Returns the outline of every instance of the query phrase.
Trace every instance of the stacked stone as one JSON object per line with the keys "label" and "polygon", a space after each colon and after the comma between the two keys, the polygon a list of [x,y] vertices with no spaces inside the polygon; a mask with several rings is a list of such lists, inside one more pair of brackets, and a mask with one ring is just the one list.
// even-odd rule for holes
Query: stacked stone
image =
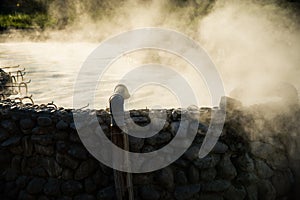
{"label": "stacked stone", "polygon": [[[115,199],[113,171],[99,162],[88,153],[77,134],[73,119],[72,112],[89,112],[97,115],[99,124],[108,136],[109,134],[110,115],[105,111],[78,111],[63,109],[54,110],[26,108],[15,105],[11,107],[9,103],[1,103],[0,108],[0,173],[0,199]],[[133,182],[135,194],[135,199],[148,200],[171,199],[181,200],[212,199],[226,199],[230,200],[249,199],[277,199],[288,197],[292,183],[293,176],[284,159],[275,160],[269,158],[272,154],[279,151],[276,147],[257,141],[249,141],[240,135],[244,130],[242,125],[235,125],[236,121],[226,121],[224,132],[211,152],[205,158],[199,159],[198,152],[205,136],[208,126],[209,119],[198,124],[198,132],[192,145],[181,158],[166,168],[154,172],[142,174],[133,174]],[[167,110],[167,121],[160,132],[155,136],[144,139],[130,138],[130,149],[135,152],[149,152],[162,147],[172,140],[176,133],[180,123],[182,110]],[[144,126],[150,122],[148,110],[134,110],[129,113],[135,123]],[[201,110],[209,118],[211,109],[207,108]],[[91,127],[97,130],[97,126],[91,122]],[[240,114],[239,121],[245,117]],[[284,180],[284,185],[280,183]]]}

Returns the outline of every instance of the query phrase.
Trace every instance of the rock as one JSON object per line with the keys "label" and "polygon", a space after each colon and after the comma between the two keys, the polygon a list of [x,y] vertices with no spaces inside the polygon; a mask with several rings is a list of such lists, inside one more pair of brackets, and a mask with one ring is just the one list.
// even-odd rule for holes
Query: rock
{"label": "rock", "polygon": [[222,98],[221,96],[220,106],[219,104],[220,109],[228,111],[230,111],[238,109],[242,107],[242,103],[239,101],[233,98],[225,96],[223,96]]}
{"label": "rock", "polygon": [[16,156],[14,156],[11,162],[11,168],[16,170],[17,171],[21,171],[21,167],[22,157],[18,155]]}
{"label": "rock", "polygon": [[32,142],[42,145],[52,145],[53,143],[53,139],[52,135],[32,135],[31,138]]}
{"label": "rock", "polygon": [[190,183],[195,184],[199,182],[199,171],[195,166],[191,165],[189,168],[188,173],[187,171],[188,175],[188,179]]}
{"label": "rock", "polygon": [[72,170],[68,169],[64,169],[62,175],[62,179],[67,180],[72,180],[74,176],[74,174]]}
{"label": "rock", "polygon": [[244,185],[249,185],[257,183],[258,179],[256,175],[253,173],[244,173],[246,172],[238,174],[237,178],[235,179],[239,182]]}
{"label": "rock", "polygon": [[148,185],[152,182],[153,178],[153,176],[149,174],[150,175],[145,176],[144,174],[135,174],[133,177],[133,184],[136,185]]}
{"label": "rock", "polygon": [[137,152],[139,152],[142,148],[144,144],[144,139],[142,138],[133,137],[129,137],[130,147],[130,151]]}
{"label": "rock", "polygon": [[2,122],[1,120],[1,125],[3,128],[7,130],[11,133],[12,133],[16,132],[17,128],[16,124],[14,124],[16,123],[10,120],[3,120]]}
{"label": "rock", "polygon": [[4,129],[0,127],[0,142],[2,142],[8,138],[9,137],[9,133]]}
{"label": "rock", "polygon": [[175,188],[174,195],[175,199],[178,200],[186,200],[190,199],[196,194],[200,191],[200,184],[196,184],[194,185],[180,186]]}
{"label": "rock", "polygon": [[77,131],[76,133],[72,132],[69,134],[69,139],[71,142],[78,143],[82,143],[80,138],[78,134],[77,135]]}
{"label": "rock", "polygon": [[29,118],[25,118],[27,119],[21,119],[20,122],[20,126],[22,130],[27,130],[32,129],[35,125],[35,124],[33,120]]}
{"label": "rock", "polygon": [[175,175],[175,181],[176,185],[186,185],[188,182],[186,175],[184,171],[178,171]]}
{"label": "rock", "polygon": [[82,192],[83,188],[83,187],[81,183],[77,181],[69,180],[70,181],[63,182],[61,186],[61,190],[63,194],[69,196],[73,196]]}
{"label": "rock", "polygon": [[37,120],[38,125],[42,127],[47,127],[51,125],[52,123],[52,122],[51,118],[47,117],[38,117]]}
{"label": "rock", "polygon": [[212,168],[216,166],[220,160],[220,156],[218,155],[217,155],[210,154],[205,157],[201,159],[199,159],[199,158],[193,161],[193,164],[199,169],[203,169]]}
{"label": "rock", "polygon": [[[98,169],[94,175],[93,176],[93,181],[94,181],[96,185],[101,186],[107,186],[107,183],[108,185],[109,181],[111,181],[113,176],[112,173],[105,173],[101,171],[103,170]],[[112,171],[112,169],[110,168],[108,169]],[[102,166],[101,164],[100,166]]]}
{"label": "rock", "polygon": [[273,172],[271,168],[263,161],[262,160],[256,159],[255,162],[255,166],[256,172],[259,177],[263,179],[267,179],[273,176]]}
{"label": "rock", "polygon": [[278,152],[276,152],[276,154],[272,156],[268,159],[266,161],[273,169],[278,170],[284,170],[288,168],[289,166],[289,162],[284,152],[282,151]]}
{"label": "rock", "polygon": [[237,161],[238,167],[241,171],[248,172],[253,172],[254,170],[254,165],[253,161],[247,153],[243,155],[239,157],[238,157]]}
{"label": "rock", "polygon": [[212,153],[220,154],[224,154],[228,149],[228,146],[227,145],[223,143],[218,141],[215,145],[213,149],[212,148]]}
{"label": "rock", "polygon": [[84,187],[86,192],[88,193],[92,193],[96,191],[97,190],[97,186],[93,180],[93,179],[89,177],[85,179],[84,182]]}
{"label": "rock", "polygon": [[79,167],[76,171],[74,177],[75,180],[81,180],[85,178],[95,171],[97,167],[97,164],[92,160],[87,160],[89,161],[85,161],[81,163]]}
{"label": "rock", "polygon": [[4,173],[5,179],[7,181],[13,181],[17,179],[18,175],[17,171],[15,169],[9,168],[7,169],[6,169]]}
{"label": "rock", "polygon": [[205,183],[202,187],[202,191],[209,192],[222,192],[228,189],[231,185],[229,181],[223,180],[216,180],[209,182]]}
{"label": "rock", "polygon": [[33,151],[33,144],[32,144],[30,136],[24,136],[22,139],[22,147],[24,150],[24,155],[27,156],[31,156]]}
{"label": "rock", "polygon": [[217,194],[201,194],[199,197],[200,200],[223,200],[223,197]]}
{"label": "rock", "polygon": [[159,200],[160,198],[160,192],[153,186],[144,186],[139,189],[140,197],[141,195],[142,199],[149,200]]}
{"label": "rock", "polygon": [[21,191],[20,192],[18,196],[18,200],[35,200],[35,197],[32,195],[27,193],[27,192],[23,190]]}
{"label": "rock", "polygon": [[44,146],[37,144],[34,145],[36,153],[43,155],[50,156],[54,153],[54,149],[53,146]]}
{"label": "rock", "polygon": [[80,194],[82,195],[78,195],[74,197],[74,200],[96,200],[96,198],[92,195],[84,194]]}
{"label": "rock", "polygon": [[199,158],[199,153],[200,147],[198,146],[191,146],[184,154],[184,158],[186,158],[188,160],[192,161]]}
{"label": "rock", "polygon": [[257,185],[255,184],[251,184],[253,185],[249,185],[245,186],[245,187],[247,194],[247,200],[258,200],[258,196]]}
{"label": "rock", "polygon": [[206,181],[211,181],[216,177],[217,173],[216,169],[214,168],[207,168],[209,169],[205,169],[201,170],[200,177],[201,180]]}
{"label": "rock", "polygon": [[66,154],[57,153],[56,156],[56,161],[61,165],[72,169],[76,169],[78,167],[79,163],[76,159],[74,159],[68,155]]}
{"label": "rock", "polygon": [[237,174],[237,172],[235,168],[230,159],[230,155],[228,154],[229,155],[224,155],[219,163],[217,167],[218,171],[218,175],[222,178],[226,179],[227,180],[231,180],[235,178]]}
{"label": "rock", "polygon": [[50,178],[46,184],[45,185],[43,190],[44,192],[47,196],[59,196],[61,193],[60,189],[61,183],[62,182],[57,179]]}
{"label": "rock", "polygon": [[172,190],[174,187],[174,178],[172,169],[168,168],[164,168],[160,170],[156,173],[155,178],[155,179],[160,185],[168,190]]}
{"label": "rock", "polygon": [[168,142],[172,139],[172,137],[171,133],[167,132],[163,132],[159,133],[151,137],[146,139],[146,143],[147,143],[153,146],[160,145],[161,145]]}
{"label": "rock", "polygon": [[258,195],[259,199],[266,200],[275,200],[276,198],[276,192],[273,186],[269,181],[265,180],[262,180],[258,182]]}
{"label": "rock", "polygon": [[69,135],[68,132],[62,131],[54,131],[53,134],[53,139],[56,140],[66,140],[64,139],[68,138]]}
{"label": "rock", "polygon": [[44,168],[40,167],[35,168],[31,169],[31,175],[41,177],[47,177],[48,176],[47,172]]}
{"label": "rock", "polygon": [[247,194],[245,189],[244,187],[240,185],[236,187],[231,185],[228,190],[224,193],[224,198],[227,200],[241,200],[245,199],[246,195]]}
{"label": "rock", "polygon": [[36,194],[41,193],[41,192],[43,189],[44,185],[46,182],[46,180],[41,178],[33,178],[29,183],[27,187],[26,188],[27,192],[31,194]]}
{"label": "rock", "polygon": [[82,159],[82,160],[86,160],[88,155],[88,153],[86,149],[81,145],[77,144],[73,144],[72,146],[71,144],[69,151],[68,149],[68,154],[69,154],[75,158]]}
{"label": "rock", "polygon": [[97,199],[100,200],[112,200],[116,199],[115,190],[113,186],[111,186],[100,190],[97,194]]}
{"label": "rock", "polygon": [[68,151],[69,147],[65,141],[57,141],[56,144],[56,150],[60,153],[66,153]]}
{"label": "rock", "polygon": [[272,179],[272,184],[276,190],[277,196],[283,196],[289,194],[291,190],[291,188],[293,181],[293,177],[290,171],[274,171],[274,176],[273,174],[271,181]]}
{"label": "rock", "polygon": [[69,125],[65,122],[65,121],[61,120],[56,124],[56,128],[59,130],[63,130],[67,129]]}
{"label": "rock", "polygon": [[180,122],[176,121],[177,122],[172,122],[170,125],[171,129],[171,133],[174,137],[178,131],[180,124]]}
{"label": "rock", "polygon": [[61,175],[62,169],[58,164],[53,158],[49,158],[45,157],[46,158],[43,158],[41,162],[42,162],[42,166],[45,168],[48,173],[49,176],[52,177],[57,177]]}
{"label": "rock", "polygon": [[2,145],[0,146],[5,147],[9,147],[18,145],[20,143],[22,136],[13,136],[9,138],[3,142],[2,141]]}
{"label": "rock", "polygon": [[257,141],[250,143],[251,153],[255,156],[259,158],[267,160],[270,156],[274,156],[275,152],[275,148],[272,145],[265,143]]}
{"label": "rock", "polygon": [[29,179],[27,176],[21,176],[17,178],[16,183],[17,186],[22,189],[26,187],[28,183]]}

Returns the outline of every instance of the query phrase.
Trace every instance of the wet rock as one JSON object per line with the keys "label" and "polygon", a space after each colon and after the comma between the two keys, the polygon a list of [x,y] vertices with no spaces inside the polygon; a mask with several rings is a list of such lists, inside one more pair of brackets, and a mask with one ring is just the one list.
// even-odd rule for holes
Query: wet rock
{"label": "wet rock", "polygon": [[72,132],[69,134],[69,139],[71,142],[78,143],[82,143],[80,138],[78,134],[77,135],[77,131],[76,133]]}
{"label": "wet rock", "polygon": [[195,184],[199,182],[199,175],[200,175],[199,171],[195,166],[191,165],[189,168],[188,173],[187,171],[188,175],[188,179],[190,183]]}
{"label": "wet rock", "polygon": [[235,178],[237,174],[237,172],[235,168],[230,159],[230,155],[224,155],[219,163],[217,167],[218,171],[218,175],[222,178],[226,179],[227,180],[231,180]]}
{"label": "wet rock", "polygon": [[61,193],[60,189],[61,183],[62,182],[57,179],[50,178],[46,184],[45,183],[44,188],[43,190],[46,195],[51,196],[59,196]]}
{"label": "wet rock", "polygon": [[213,180],[215,181],[208,182],[204,184],[203,183],[202,190],[202,191],[209,192],[222,192],[228,189],[231,185],[229,181],[223,180]]}
{"label": "wet rock", "polygon": [[196,184],[194,185],[180,186],[175,188],[174,195],[175,199],[178,200],[186,200],[190,199],[196,194],[200,191],[200,184]]}
{"label": "wet rock", "polygon": [[73,171],[69,169],[64,169],[62,175],[62,179],[67,180],[69,180],[73,179],[74,175]]}
{"label": "wet rock", "polygon": [[223,197],[217,194],[201,194],[198,199],[203,200],[223,200]]}
{"label": "wet rock", "polygon": [[31,175],[41,177],[47,177],[48,176],[47,172],[44,168],[40,167],[36,167],[38,168],[33,168],[31,171]]}
{"label": "wet rock", "polygon": [[174,187],[174,178],[173,171],[169,168],[164,168],[160,170],[156,173],[155,178],[155,180],[161,185],[168,190],[172,190]]}
{"label": "wet rock", "polygon": [[66,121],[61,120],[56,124],[56,128],[59,130],[63,130],[67,129],[69,125],[67,124],[69,123],[64,122]]}
{"label": "wet rock", "polygon": [[33,178],[29,183],[27,187],[26,188],[27,192],[31,194],[36,194],[41,193],[46,182],[46,180],[41,178]]}
{"label": "wet rock", "polygon": [[56,155],[56,161],[61,165],[72,169],[76,169],[78,167],[79,163],[76,159],[73,158],[66,154],[62,154],[58,153]]}
{"label": "wet rock", "polygon": [[215,155],[211,154],[201,159],[199,159],[199,158],[193,161],[193,163],[197,168],[202,169],[212,168],[216,166],[220,160],[220,156],[219,155]]}
{"label": "wet rock", "polygon": [[76,171],[74,177],[75,180],[81,180],[85,178],[95,171],[97,167],[97,165],[93,160],[90,160],[82,162]]}
{"label": "wet rock", "polygon": [[271,181],[272,179],[272,184],[276,190],[278,196],[281,196],[289,194],[291,190],[291,186],[293,182],[293,177],[290,171],[274,171],[274,176],[273,174]]}
{"label": "wet rock", "polygon": [[31,133],[35,135],[45,135],[53,132],[54,130],[54,128],[52,127],[36,127],[32,129]]}
{"label": "wet rock", "polygon": [[53,158],[43,158],[42,162],[42,166],[45,168],[48,173],[50,177],[57,177],[61,175],[62,169],[58,164]]}
{"label": "wet rock", "polygon": [[177,173],[176,171],[175,177],[175,181],[176,185],[186,185],[188,182],[186,175],[184,171],[178,171]]}
{"label": "wet rock", "polygon": [[15,123],[15,122],[8,120],[3,120],[2,122],[1,120],[1,125],[3,128],[7,130],[11,133],[15,133],[17,129],[17,127]]}
{"label": "wet rock", "polygon": [[130,146],[130,150],[135,152],[139,152],[142,148],[144,144],[144,140],[143,138],[131,137],[129,138]]}
{"label": "wet rock", "polygon": [[250,185],[256,183],[257,183],[258,179],[258,177],[253,173],[242,173],[238,174],[238,175],[236,179],[237,181],[244,185]]}
{"label": "wet rock", "polygon": [[24,119],[21,119],[20,121],[20,125],[21,129],[26,130],[32,129],[35,125],[34,121],[32,119],[28,118]]}
{"label": "wet rock", "polygon": [[54,153],[54,149],[53,146],[45,146],[36,144],[34,145],[36,153],[43,155],[50,156]]}
{"label": "wet rock", "polygon": [[52,145],[53,143],[53,139],[52,135],[32,135],[31,138],[32,142],[35,143],[42,145]]}
{"label": "wet rock", "polygon": [[274,156],[275,152],[275,148],[272,145],[265,143],[257,141],[250,143],[251,153],[255,156],[259,158],[265,159],[265,160],[269,158],[270,156]]}
{"label": "wet rock", "polygon": [[68,144],[64,141],[57,141],[56,144],[56,150],[61,153],[66,153],[67,152],[69,148]]}
{"label": "wet rock", "polygon": [[74,200],[96,200],[96,198],[92,195],[84,194],[80,194],[82,195],[78,195],[74,197]]}
{"label": "wet rock", "polygon": [[69,137],[68,136],[69,134],[67,132],[63,131],[54,131],[53,134],[53,139],[58,140],[64,140]]}
{"label": "wet rock", "polygon": [[26,136],[22,138],[22,147],[24,150],[24,155],[27,156],[31,156],[33,151],[33,144],[32,144],[30,136]]}
{"label": "wet rock", "polygon": [[2,142],[1,146],[4,147],[9,147],[18,145],[20,143],[22,136],[15,136],[8,138],[8,139],[3,142]]}
{"label": "wet rock", "polygon": [[83,160],[87,159],[88,153],[86,149],[81,145],[73,144],[72,146],[71,144],[69,151],[68,149],[68,154],[69,154],[75,158],[81,159]]}
{"label": "wet rock", "polygon": [[238,156],[237,162],[238,166],[241,171],[248,172],[253,172],[254,170],[254,165],[253,161],[247,153],[243,155],[239,157]]}
{"label": "wet rock", "polygon": [[228,146],[227,145],[223,143],[218,141],[215,145],[212,150],[212,153],[220,154],[224,154],[228,149]]}
{"label": "wet rock", "polygon": [[16,145],[18,146],[13,146],[9,147],[9,149],[12,154],[21,155],[23,152],[24,151],[21,145]]}
{"label": "wet rock", "polygon": [[61,190],[63,194],[69,196],[73,196],[80,193],[81,191],[82,193],[83,187],[81,183],[77,181],[70,180],[65,182],[61,184]]}
{"label": "wet rock", "polygon": [[273,186],[269,181],[265,180],[262,180],[258,182],[258,195],[259,199],[268,200],[275,200],[276,198],[276,192]]}
{"label": "wet rock", "polygon": [[100,190],[97,194],[97,199],[100,200],[112,200],[116,199],[115,190],[113,186],[111,186]]}
{"label": "wet rock", "polygon": [[52,122],[51,118],[47,117],[38,117],[37,120],[38,125],[42,127],[47,127],[51,125],[52,123]]}
{"label": "wet rock", "polygon": [[21,167],[22,157],[18,155],[16,156],[14,156],[11,162],[11,168],[16,170],[17,171],[21,171]]}
{"label": "wet rock", "polygon": [[205,169],[201,170],[200,177],[201,180],[206,181],[211,181],[216,177],[217,173],[216,169],[214,168],[207,168],[209,169]]}
{"label": "wet rock", "polygon": [[259,177],[263,179],[267,179],[273,176],[273,172],[271,168],[263,161],[258,159],[255,160],[255,165],[256,173]]}
{"label": "wet rock", "polygon": [[160,198],[160,192],[153,186],[144,186],[139,189],[140,197],[141,195],[142,199],[149,200],[159,200]]}
{"label": "wet rock", "polygon": [[276,152],[276,154],[271,157],[268,157],[270,158],[265,161],[274,169],[277,170],[284,170],[288,168],[289,166],[289,162],[284,152],[280,151],[281,152]]}
{"label": "wet rock", "polygon": [[247,199],[250,200],[258,200],[258,196],[257,185],[255,184],[251,184],[253,185],[249,185],[245,186],[245,187],[247,194]]}
{"label": "wet rock", "polygon": [[112,173],[103,173],[101,169],[100,171],[99,168],[93,176],[93,181],[94,181],[96,185],[101,186],[107,186],[107,185],[112,178],[113,177]]}
{"label": "wet rock", "polygon": [[0,142],[2,142],[8,138],[9,137],[9,133],[4,129],[0,127]]}
{"label": "wet rock", "polygon": [[27,176],[21,176],[19,177],[18,177],[16,181],[16,185],[21,189],[25,188],[27,186],[29,179]]}
{"label": "wet rock", "polygon": [[8,181],[13,181],[17,179],[18,174],[16,170],[11,168],[9,168],[4,172],[5,180]]}
{"label": "wet rock", "polygon": [[18,196],[18,200],[35,200],[36,198],[32,195],[23,190],[21,191],[20,192]]}
{"label": "wet rock", "polygon": [[146,139],[146,143],[151,145],[154,146],[163,144],[169,142],[172,138],[171,133],[167,132],[162,132],[158,134],[156,134],[156,135]]}
{"label": "wet rock", "polygon": [[200,146],[191,146],[184,154],[184,158],[188,159],[188,160],[192,161],[199,158],[199,154]]}
{"label": "wet rock", "polygon": [[136,185],[148,185],[152,182],[153,176],[151,175],[146,176],[143,174],[137,174],[133,176],[133,184]]}
{"label": "wet rock", "polygon": [[92,193],[96,191],[97,190],[97,186],[93,180],[93,179],[89,177],[85,179],[84,182],[84,187],[86,192],[88,193]]}
{"label": "wet rock", "polygon": [[246,192],[245,188],[242,186],[241,185],[237,186],[236,187],[231,185],[228,190],[224,193],[224,198],[227,200],[241,200],[245,199],[247,193]]}

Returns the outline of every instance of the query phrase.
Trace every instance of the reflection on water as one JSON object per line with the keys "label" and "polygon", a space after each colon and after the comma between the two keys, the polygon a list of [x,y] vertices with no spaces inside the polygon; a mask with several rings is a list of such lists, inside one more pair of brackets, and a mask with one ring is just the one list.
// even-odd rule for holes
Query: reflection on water
{"label": "reflection on water", "polygon": [[[87,57],[99,44],[93,43],[36,43],[0,43],[0,66],[5,66],[20,65],[26,68],[26,78],[31,80],[29,87],[29,93],[33,95],[33,98],[36,104],[48,103],[52,101],[59,106],[67,107],[69,108],[73,107],[72,102],[72,98],[74,87],[74,83],[81,66]],[[135,108],[168,107],[172,107],[189,106],[179,104],[177,97],[171,91],[164,87],[160,87],[156,85],[144,85],[143,87],[137,88],[132,88],[134,92],[130,100],[125,107],[129,109]],[[126,56],[116,61],[103,76],[95,94],[95,107],[100,108],[104,108],[108,105],[107,101],[112,92],[114,87],[122,77],[127,74],[131,70],[141,64],[130,57]],[[170,77],[166,74],[148,71],[144,72],[154,75],[157,79],[174,81],[175,77]],[[188,79],[192,80],[196,77],[188,77],[192,73],[187,70],[179,73],[184,76],[185,71]],[[89,80],[87,76],[85,89],[89,89]],[[140,76],[135,76],[133,80],[138,80]],[[201,84],[197,81],[198,86]],[[83,104],[81,107],[87,106]]]}

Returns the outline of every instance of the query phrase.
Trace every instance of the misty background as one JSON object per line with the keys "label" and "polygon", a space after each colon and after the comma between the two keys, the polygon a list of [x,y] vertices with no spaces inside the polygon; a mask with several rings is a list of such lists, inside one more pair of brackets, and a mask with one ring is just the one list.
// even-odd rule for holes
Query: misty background
{"label": "misty background", "polygon": [[[246,105],[251,105],[257,103],[287,99],[298,102],[300,66],[300,56],[299,1],[253,0],[215,0],[211,1],[191,0],[125,0],[121,1],[111,0],[93,0],[89,1],[69,0],[1,0],[0,5],[0,15],[18,16],[21,22],[23,15],[27,24],[23,27],[20,23],[17,28],[11,28],[15,23],[6,26],[1,22],[2,32],[0,39],[0,66],[21,64],[28,72],[27,76],[33,81],[28,88],[37,103],[45,103],[53,101],[59,105],[72,108],[72,96],[74,81],[83,62],[90,53],[105,39],[128,30],[144,27],[159,27],[171,29],[181,32],[193,39],[205,49],[217,68],[223,80],[226,94],[239,99]],[[143,51],[121,57],[119,61],[113,64],[106,78],[106,87],[98,93],[100,97],[97,101],[100,107],[107,107],[107,100],[118,80],[127,72],[137,66],[151,62],[156,62],[172,66],[181,74],[191,81],[191,87],[195,88],[203,105],[210,105],[209,93],[202,78],[193,76],[190,66],[173,55],[162,52]],[[166,107],[179,107],[173,94],[161,88],[155,88],[150,85],[147,91],[141,90],[136,92],[128,107],[145,107],[155,101]]]}

